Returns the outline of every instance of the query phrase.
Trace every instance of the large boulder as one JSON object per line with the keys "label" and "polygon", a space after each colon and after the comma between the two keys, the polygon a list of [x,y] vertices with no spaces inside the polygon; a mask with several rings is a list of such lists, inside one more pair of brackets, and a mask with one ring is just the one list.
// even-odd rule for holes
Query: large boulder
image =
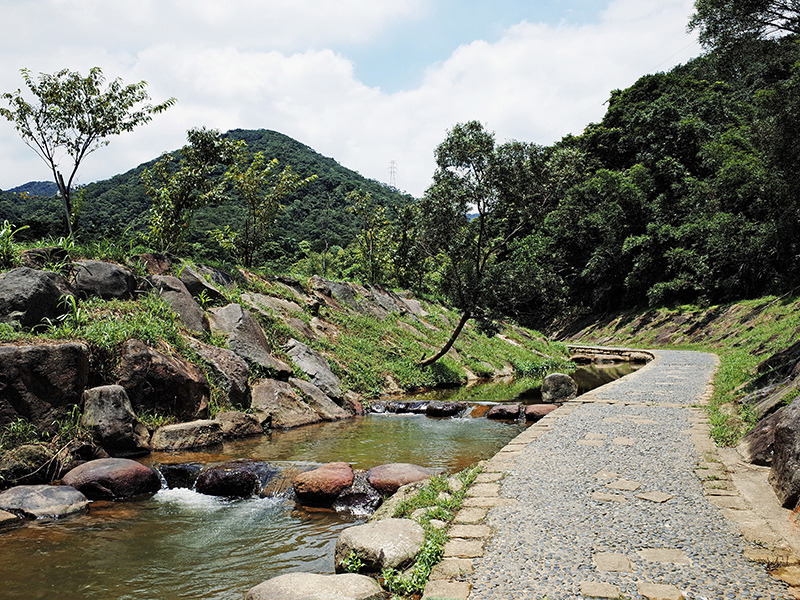
{"label": "large boulder", "polygon": [[223,440],[222,428],[219,422],[212,420],[196,420],[189,422],[162,426],[153,433],[150,443],[153,450],[160,451],[172,451],[185,450],[220,444]]}
{"label": "large boulder", "polygon": [[133,411],[130,401],[124,388],[118,385],[108,385],[85,390],[83,394],[83,415],[80,423],[91,432],[95,440],[112,456],[133,456],[150,453],[149,441],[150,434],[146,427],[141,423]]}
{"label": "large boulder", "polygon": [[262,415],[262,422],[269,421],[273,428],[286,429],[319,422],[321,418],[318,413],[302,400],[289,383],[272,379],[268,379],[260,382],[252,388],[252,407],[258,414]]}
{"label": "large boulder", "polygon": [[307,402],[320,416],[323,420],[330,421],[343,419],[351,417],[352,415],[336,404],[314,384],[295,378],[290,378],[289,383],[301,392]]}
{"label": "large boulder", "polygon": [[259,366],[272,375],[281,379],[287,379],[291,374],[291,368],[284,362],[275,358],[271,353],[270,345],[259,323],[251,313],[238,304],[229,304],[223,307],[214,308],[209,311],[209,319],[212,333],[225,336],[230,349],[250,364]]}
{"label": "large boulder", "polygon": [[796,399],[787,407],[783,411],[774,433],[773,457],[769,480],[779,500],[784,507],[794,509],[800,498],[800,399]]}
{"label": "large boulder", "polygon": [[169,356],[149,347],[137,340],[129,340],[124,346],[118,369],[118,382],[126,391],[136,412],[147,410],[175,416],[182,420],[207,416],[210,391],[206,377],[198,368],[177,356]]}
{"label": "large boulder", "polygon": [[769,466],[772,464],[774,449],[775,433],[778,425],[783,417],[784,409],[783,407],[767,417],[760,420],[751,431],[744,436],[737,448],[740,454],[746,462],[762,466]]}
{"label": "large boulder", "polygon": [[69,471],[62,479],[63,484],[74,487],[91,500],[116,500],[156,492],[161,488],[161,482],[156,471],[130,459],[120,458],[105,458],[87,462]]}
{"label": "large boulder", "polygon": [[47,247],[33,248],[21,252],[20,260],[23,266],[33,269],[42,270],[48,266],[56,266],[57,270],[62,270],[57,266],[66,266],[70,261],[69,252],[63,248],[58,246],[51,246]]}
{"label": "large boulder", "polygon": [[161,464],[157,467],[169,489],[180,488],[193,489],[196,481],[202,471],[206,467],[200,463],[189,462],[191,463],[165,464]]}
{"label": "large boulder", "polygon": [[344,462],[334,462],[325,464],[315,469],[300,474],[293,480],[293,487],[300,503],[307,506],[330,507],[339,495],[353,483],[354,473],[349,464]]}
{"label": "large boulder", "polygon": [[487,419],[506,420],[517,420],[520,416],[521,412],[521,408],[519,404],[501,404],[492,406],[485,415]]}
{"label": "large boulder", "polygon": [[369,484],[385,496],[393,495],[398,488],[404,485],[428,479],[437,474],[437,470],[406,463],[391,463],[371,468],[368,472],[368,478]]}
{"label": "large boulder", "polygon": [[295,339],[291,339],[285,347],[287,353],[295,364],[299,368],[307,375],[313,384],[334,401],[341,401],[342,396],[340,380],[332,371],[328,362],[322,355]]}
{"label": "large boulder", "polygon": [[66,486],[36,485],[24,485],[8,489],[0,494],[0,509],[15,514],[30,518],[59,518],[86,511],[89,503],[87,497],[75,488]]}
{"label": "large boulder", "polygon": [[183,283],[177,277],[166,275],[155,275],[149,278],[151,283],[164,301],[179,315],[182,325],[194,333],[200,335],[210,332],[208,319],[204,311],[188,291]]}
{"label": "large boulder", "polygon": [[68,312],[66,306],[62,301],[62,296],[69,294],[69,286],[63,277],[55,273],[33,269],[26,267],[21,267],[0,274],[0,322],[9,323],[16,323],[25,328],[36,327],[46,320],[54,321]]}
{"label": "large boulder", "polygon": [[577,384],[569,375],[561,373],[552,373],[544,378],[541,388],[542,398],[545,403],[554,403],[563,402],[576,397],[578,390]]}
{"label": "large boulder", "polygon": [[186,339],[191,347],[195,350],[217,376],[218,384],[226,394],[232,406],[238,408],[250,408],[249,368],[245,360],[230,350],[203,343],[191,337]]}
{"label": "large boulder", "polygon": [[108,300],[115,299],[131,299],[136,289],[136,280],[132,272],[126,268],[112,263],[92,260],[81,260],[73,263],[73,285],[78,293],[83,297],[93,296]]}
{"label": "large boulder", "polygon": [[11,485],[17,485],[46,484],[58,477],[60,469],[60,461],[56,460],[55,453],[47,446],[43,444],[25,444],[8,450],[0,455],[0,487],[5,487]]}
{"label": "large boulder", "polygon": [[263,462],[246,459],[242,459],[208,467],[199,474],[195,484],[195,490],[202,494],[234,498],[243,498],[258,494],[265,483],[277,473],[277,468]]}
{"label": "large boulder", "polygon": [[401,569],[409,565],[421,549],[425,540],[424,530],[418,523],[409,519],[400,519],[390,518],[344,529],[340,534],[335,545],[334,565],[337,572],[345,571],[345,561],[353,554],[363,562],[365,571],[378,573],[387,568]]}
{"label": "large boulder", "polygon": [[23,417],[40,429],[49,430],[54,421],[65,416],[70,406],[79,404],[89,376],[89,353],[87,345],[72,342],[29,346],[0,345],[0,425],[4,425]]}
{"label": "large boulder", "polygon": [[379,584],[372,578],[362,575],[351,573],[335,575],[323,575],[308,573],[287,573],[264,582],[252,588],[246,592],[244,600],[381,600],[386,597]]}
{"label": "large boulder", "polygon": [[256,416],[236,411],[224,411],[216,414],[214,420],[220,424],[224,438],[237,438],[264,434],[264,429],[260,421]]}
{"label": "large boulder", "polygon": [[197,297],[204,296],[210,300],[216,302],[225,302],[225,297],[212,282],[197,271],[191,267],[185,265],[180,268],[179,278],[192,296]]}

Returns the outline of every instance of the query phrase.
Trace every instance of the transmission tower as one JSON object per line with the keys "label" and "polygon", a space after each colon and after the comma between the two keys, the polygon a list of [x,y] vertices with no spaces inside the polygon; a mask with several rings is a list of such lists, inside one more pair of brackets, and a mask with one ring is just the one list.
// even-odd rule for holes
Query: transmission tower
{"label": "transmission tower", "polygon": [[389,183],[390,187],[395,188],[397,187],[396,182],[397,168],[397,164],[395,160],[391,160],[389,164]]}

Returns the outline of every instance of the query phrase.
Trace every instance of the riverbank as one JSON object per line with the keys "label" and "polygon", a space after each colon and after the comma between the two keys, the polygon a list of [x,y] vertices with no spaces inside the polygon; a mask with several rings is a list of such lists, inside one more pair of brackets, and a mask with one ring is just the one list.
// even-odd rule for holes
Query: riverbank
{"label": "riverbank", "polygon": [[702,405],[712,397],[710,383],[716,367],[716,357],[699,353],[657,351],[657,359],[634,374],[570,401],[518,436],[488,462],[479,483],[467,491],[470,498],[455,520],[442,564],[435,569],[424,597],[485,599],[582,598],[793,598],[786,584],[766,574],[763,563],[772,568],[795,562],[799,546],[789,524],[790,510],[780,509],[763,473],[740,464],[727,450],[718,451],[708,435],[710,426]]}

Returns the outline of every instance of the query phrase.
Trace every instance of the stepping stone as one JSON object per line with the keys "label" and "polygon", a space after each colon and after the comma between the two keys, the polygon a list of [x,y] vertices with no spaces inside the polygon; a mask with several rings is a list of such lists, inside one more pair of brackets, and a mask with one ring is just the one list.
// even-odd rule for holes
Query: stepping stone
{"label": "stepping stone", "polygon": [[581,446],[602,447],[605,445],[605,442],[601,440],[592,440],[580,439],[582,440],[577,440],[576,444]]}
{"label": "stepping stone", "polygon": [[651,419],[643,418],[632,418],[630,419],[636,423],[636,424],[645,425],[657,425],[657,422]]}
{"label": "stepping stone", "polygon": [[587,433],[584,439],[591,440],[604,440],[607,438],[607,434],[593,433]]}
{"label": "stepping stone", "polygon": [[473,575],[473,561],[469,559],[455,558],[446,558],[433,567],[430,576],[430,580],[447,579],[455,579],[464,575]]}
{"label": "stepping stone", "polygon": [[482,557],[484,552],[483,541],[479,540],[471,540],[456,538],[448,540],[444,547],[444,557],[473,558]]}
{"label": "stepping stone", "polygon": [[474,483],[493,483],[498,481],[503,478],[503,473],[481,473],[475,479]]}
{"label": "stepping stone", "polygon": [[463,508],[457,512],[454,518],[454,523],[478,523],[482,521],[486,518],[488,511],[486,508]]}
{"label": "stepping stone", "polygon": [[624,495],[619,494],[615,494],[600,492],[594,492],[591,494],[591,498],[597,501],[611,501],[623,503],[624,502],[628,502]]}
{"label": "stepping stone", "polygon": [[614,444],[624,446],[632,446],[635,444],[635,440],[631,438],[623,437],[619,437],[612,440]]}
{"label": "stepping stone", "polygon": [[602,423],[613,424],[622,424],[626,422],[623,420],[611,417],[606,417],[602,419]]}
{"label": "stepping stone", "polygon": [[468,508],[475,507],[482,508],[499,507],[515,505],[518,501],[516,499],[493,497],[469,497],[464,500],[462,506]]}
{"label": "stepping stone", "polygon": [[464,524],[457,524],[452,526],[448,532],[448,535],[454,538],[488,538],[491,534],[491,530],[487,525]]}
{"label": "stepping stone", "polygon": [[637,498],[660,504],[672,499],[675,496],[661,492],[648,492],[635,495]]}
{"label": "stepping stone", "polygon": [[601,552],[593,555],[593,561],[597,570],[605,572],[632,572],[633,570],[631,563],[627,556],[623,554],[608,552]]}
{"label": "stepping stone", "polygon": [[600,582],[581,581],[580,584],[580,595],[586,598],[598,598],[617,599],[621,597],[621,590],[616,586],[611,584]]}
{"label": "stepping stone", "polygon": [[469,597],[470,591],[470,584],[465,582],[454,582],[439,580],[434,580],[427,583],[424,589],[422,600],[446,599],[449,600],[465,600]]}
{"label": "stepping stone", "polygon": [[473,484],[467,491],[467,496],[476,497],[498,497],[500,490],[500,484],[494,483],[483,483],[481,484]]}
{"label": "stepping stone", "polygon": [[685,600],[685,598],[681,592],[676,586],[650,583],[638,583],[637,587],[640,594],[649,600]]}
{"label": "stepping stone", "polygon": [[793,565],[791,566],[786,566],[780,567],[771,572],[772,575],[785,582],[792,587],[800,586],[800,567]]}
{"label": "stepping stone", "polygon": [[646,548],[641,550],[637,551],[638,555],[645,560],[652,562],[675,564],[690,564],[690,560],[684,551],[679,549],[661,548]]}
{"label": "stepping stone", "polygon": [[609,471],[601,470],[594,474],[593,477],[599,479],[616,479],[621,478],[619,474]]}
{"label": "stepping stone", "polygon": [[620,479],[613,482],[608,483],[605,487],[626,491],[635,491],[641,487],[641,483],[624,479]]}

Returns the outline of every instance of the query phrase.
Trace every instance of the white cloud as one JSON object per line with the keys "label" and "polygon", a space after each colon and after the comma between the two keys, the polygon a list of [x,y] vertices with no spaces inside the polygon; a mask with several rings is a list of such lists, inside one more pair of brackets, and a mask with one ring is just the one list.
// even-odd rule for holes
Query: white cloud
{"label": "white cloud", "polygon": [[[579,133],[589,121],[601,119],[610,90],[628,86],[645,73],[667,68],[700,52],[684,32],[693,4],[691,0],[614,0],[597,23],[579,26],[520,23],[495,42],[476,41],[456,49],[446,61],[430,66],[418,88],[388,95],[357,80],[352,62],[331,48],[341,41],[367,43],[397,19],[412,19],[423,13],[428,3],[423,0],[380,2],[373,0],[284,0],[267,3],[250,0],[224,4],[210,0],[159,2],[148,0],[116,2],[77,0],[42,1],[12,4],[12,16],[21,26],[36,15],[29,4],[51,12],[27,42],[14,34],[0,53],[1,64],[27,66],[36,71],[54,71],[65,66],[82,71],[99,64],[107,75],[129,81],[147,80],[154,101],[175,95],[179,104],[136,131],[112,140],[111,145],[88,159],[81,176],[83,183],[118,173],[184,143],[186,128],[202,125],[219,128],[267,128],[281,131],[371,178],[387,181],[389,160],[398,161],[398,185],[417,195],[423,193],[433,171],[433,150],[453,124],[470,119],[481,120],[502,141],[511,138],[548,144],[569,132]],[[6,123],[0,123],[0,187],[9,187],[31,179],[47,179],[47,172]],[[1,71],[0,90],[16,89],[22,83],[17,72]],[[71,33],[47,47],[43,40],[54,33],[56,25]]]}

